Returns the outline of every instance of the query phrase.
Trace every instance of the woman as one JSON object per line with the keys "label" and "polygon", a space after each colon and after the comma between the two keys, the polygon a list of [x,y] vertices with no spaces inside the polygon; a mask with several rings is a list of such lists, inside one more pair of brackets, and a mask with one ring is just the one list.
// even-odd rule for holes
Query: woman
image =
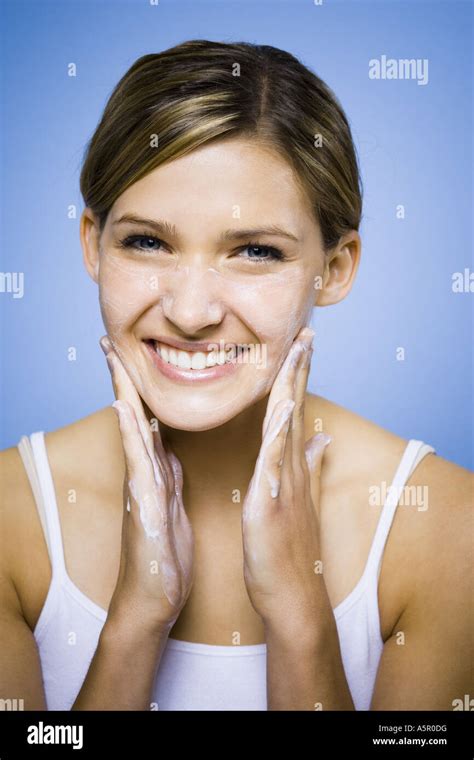
{"label": "woman", "polygon": [[80,231],[86,269],[97,284],[106,335],[102,340],[117,402],[46,436],[39,431],[3,453],[4,488],[1,566],[1,698],[23,698],[25,709],[125,710],[218,709],[323,710],[450,709],[467,691],[469,557],[468,510],[472,489],[471,473],[439,457],[422,441],[403,439],[317,395],[306,392],[314,332],[308,328],[313,308],[339,303],[352,288],[360,257],[361,192],[356,156],[347,119],[330,89],[290,54],[272,47],[196,40],[138,60],[116,86],[87,150],[80,180],[85,204]]}

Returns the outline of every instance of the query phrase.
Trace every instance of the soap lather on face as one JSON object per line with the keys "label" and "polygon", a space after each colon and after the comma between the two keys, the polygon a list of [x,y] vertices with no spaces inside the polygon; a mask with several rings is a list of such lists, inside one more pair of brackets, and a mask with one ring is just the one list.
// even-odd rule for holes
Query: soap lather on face
{"label": "soap lather on face", "polygon": [[[309,323],[315,299],[314,278],[323,269],[324,257],[318,227],[308,210],[285,159],[239,140],[208,146],[158,168],[130,187],[115,203],[102,235],[99,277],[101,310],[109,337],[150,409],[167,424],[178,428],[184,417],[201,429],[221,425],[268,394],[273,381],[300,328]],[[203,341],[265,346],[266,367],[242,361],[234,374],[196,387],[175,385],[152,366],[142,341],[155,335],[189,341]],[[165,218],[176,226],[180,239],[158,243],[150,252],[119,247],[123,236],[149,236],[148,229],[129,224],[115,225],[114,221],[136,209],[144,219]],[[299,237],[301,243],[274,236],[261,236],[256,242],[265,261],[252,260],[245,240],[223,246],[217,242],[223,230],[256,228],[277,223]],[[282,249],[286,258],[272,261],[267,251],[273,247]],[[241,218],[231,218],[236,199],[240,200]],[[269,199],[267,188],[271,183],[276,188]],[[220,194],[213,192],[217,182]]]}

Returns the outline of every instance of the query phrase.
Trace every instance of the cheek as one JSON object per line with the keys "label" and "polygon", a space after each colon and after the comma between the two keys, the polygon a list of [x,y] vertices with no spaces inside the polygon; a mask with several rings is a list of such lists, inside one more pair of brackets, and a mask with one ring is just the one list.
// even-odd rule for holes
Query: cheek
{"label": "cheek", "polygon": [[138,266],[133,262],[124,260],[109,254],[102,254],[99,276],[99,298],[102,317],[107,331],[111,339],[119,335],[137,320],[141,313],[152,304],[157,292],[157,279],[152,266]]}
{"label": "cheek", "polygon": [[299,270],[291,270],[286,272],[261,277],[259,282],[247,283],[241,287],[227,286],[227,302],[230,307],[249,327],[259,342],[266,345],[269,358],[274,362],[279,360],[288,350],[299,330],[309,322],[314,304],[314,292],[311,280],[306,272]]}
{"label": "cheek", "polygon": [[[272,380],[300,329],[309,323],[314,303],[313,281],[305,269],[293,267],[283,272],[255,276],[238,280],[226,276],[211,267],[207,273],[211,278],[209,284],[213,297],[220,297],[235,326],[236,320],[247,326],[255,341],[264,346],[263,363],[258,374],[258,390]],[[171,291],[174,282],[161,270],[158,275],[156,265],[129,261],[109,253],[102,253],[99,277],[99,295],[102,316],[107,333],[119,354],[124,358],[127,353],[127,332],[145,312],[157,304],[163,295]]]}

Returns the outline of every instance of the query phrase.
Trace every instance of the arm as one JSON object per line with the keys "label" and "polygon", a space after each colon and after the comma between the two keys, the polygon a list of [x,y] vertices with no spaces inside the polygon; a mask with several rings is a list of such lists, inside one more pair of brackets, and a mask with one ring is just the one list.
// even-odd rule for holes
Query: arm
{"label": "arm", "polygon": [[458,699],[464,703],[465,695],[473,696],[472,650],[473,646],[473,553],[472,549],[473,527],[473,491],[474,477],[469,471],[439,457],[430,457],[430,461],[421,464],[417,479],[428,485],[430,498],[428,511],[405,516],[411,520],[407,527],[411,536],[404,541],[406,559],[399,571],[403,576],[404,598],[408,600],[390,636],[385,644],[377,675],[371,706],[371,710],[453,710]]}
{"label": "arm", "polygon": [[[31,537],[31,521],[37,519],[34,501],[22,462],[16,449],[9,449],[0,453],[0,477],[1,489],[0,512],[0,710],[47,710],[39,652],[34,635],[27,620],[19,590],[25,582],[23,574],[30,556],[35,559],[36,555],[33,547],[28,551],[19,552],[19,545]],[[168,628],[144,623],[151,618],[128,605],[123,614],[119,614],[119,605],[111,605],[109,614],[101,633],[97,649],[80,692],[72,709],[150,709],[152,680],[168,636]]]}
{"label": "arm", "polygon": [[[322,574],[313,573],[314,562],[320,558],[318,499],[323,448],[317,436],[304,443],[304,394],[309,368],[310,350],[296,347],[304,334],[300,333],[272,386],[262,432],[262,444],[243,507],[244,576],[250,600],[263,621],[267,637],[268,709],[332,709],[354,710],[343,668],[336,626]],[[434,456],[420,468],[429,490],[430,506],[426,512],[406,511],[403,519],[409,526],[400,542],[395,572],[399,588],[400,620],[383,648],[371,709],[453,709],[453,701],[470,693],[469,651],[473,631],[469,624],[472,580],[472,473]],[[405,635],[400,647],[400,629]]]}
{"label": "arm", "polygon": [[[473,623],[472,593],[473,477],[470,472],[438,457],[433,457],[421,464],[411,483],[428,486],[430,497],[429,511],[405,514],[399,542],[403,547],[403,560],[398,559],[401,596],[405,601],[402,612],[383,648],[370,707],[372,711],[395,710],[442,710],[465,709],[465,695],[471,700],[473,679],[472,663]],[[311,619],[294,627],[290,636],[287,626],[268,631],[268,693],[269,709],[292,710],[318,709],[317,701],[324,710],[354,710],[341,662],[339,646],[334,626],[326,623],[321,631],[321,621],[331,618],[326,608],[312,614]],[[324,601],[324,589],[320,589],[319,598]]]}
{"label": "arm", "polygon": [[[150,710],[153,681],[168,635],[168,630],[157,631],[143,624],[126,626],[122,623],[108,618],[102,630],[98,645],[89,670],[72,710]],[[0,575],[0,710],[20,709],[29,710],[47,710],[39,654],[34,636],[23,616],[20,602],[11,579],[3,571]],[[125,619],[131,617],[129,611]]]}
{"label": "arm", "polygon": [[343,667],[336,624],[330,610],[322,618],[328,621],[324,627],[311,621],[299,626],[290,636],[287,630],[277,630],[270,626],[266,626],[267,658],[267,692],[268,710],[355,710]]}
{"label": "arm", "polygon": [[[16,709],[13,705],[22,705],[17,709],[32,710],[46,710],[46,704],[42,681],[40,661],[34,637],[23,616],[20,602],[13,583],[3,567],[0,571],[0,710]],[[24,700],[19,702],[13,700]]]}
{"label": "arm", "polygon": [[13,565],[19,554],[18,545],[21,540],[18,533],[12,530],[12,526],[21,522],[22,510],[17,509],[19,505],[32,503],[32,496],[20,457],[15,447],[0,452],[0,482],[1,486],[0,501],[0,710],[22,709],[27,710],[45,710],[46,706],[39,655],[33,634],[25,619],[21,602],[14,579]]}
{"label": "arm", "polygon": [[244,578],[251,603],[264,622],[267,647],[267,702],[269,710],[353,710],[354,706],[343,668],[336,625],[323,576],[315,571],[315,563],[320,559],[319,522],[315,507],[318,503],[320,472],[324,449],[329,440],[319,435],[304,443],[304,410],[305,392],[310,364],[312,331],[303,330],[293,344],[272,387],[262,430],[262,443],[252,479],[245,498],[242,516],[244,555]]}
{"label": "arm", "polygon": [[[84,683],[72,709],[77,710],[103,709],[148,710],[155,678],[168,636],[189,594],[193,579],[193,541],[191,528],[182,501],[182,472],[178,460],[171,452],[165,453],[159,432],[152,436],[139,395],[108,338],[102,342],[112,376],[126,463],[121,559],[118,580],[96,651]],[[127,501],[132,508],[128,512]]]}
{"label": "arm", "polygon": [[[155,676],[169,633],[187,598],[193,579],[193,535],[182,501],[182,472],[179,462],[172,452],[165,452],[158,432],[152,433],[145,416],[141,400],[117,357],[110,351],[109,359],[117,398],[121,400],[119,415],[126,465],[124,492],[120,570],[108,615],[86,677],[73,705],[72,710],[113,709],[148,710]],[[3,480],[7,481],[0,510],[0,699],[23,699],[25,709],[47,709],[43,686],[40,660],[34,636],[26,620],[15,582],[15,527],[21,518],[28,529],[28,519],[18,508],[25,496],[19,489],[20,476],[14,465],[15,460],[20,465],[18,453],[13,451],[0,457]],[[128,484],[133,480],[133,493],[129,493]],[[149,533],[149,526],[157,531]]]}
{"label": "arm", "polygon": [[[141,620],[137,625],[138,615],[133,615],[129,609],[126,615],[109,616],[101,632],[100,638],[86,678],[71,710],[150,710],[153,684],[154,680],[169,633],[169,629],[157,629]],[[136,618],[134,623],[126,622],[131,619]]]}
{"label": "arm", "polygon": [[[34,502],[19,454],[14,448],[0,453],[0,480],[2,487],[0,506],[0,710],[47,710],[40,658],[35,638],[24,612],[24,607],[18,589],[22,587],[19,572],[25,561],[25,555],[18,552],[18,544],[23,541],[30,520],[35,518]],[[96,652],[80,692],[72,709],[150,709],[151,687],[169,631],[167,626],[152,624],[149,614],[131,605],[111,604],[108,617],[102,630]],[[29,507],[19,511],[18,505]]]}

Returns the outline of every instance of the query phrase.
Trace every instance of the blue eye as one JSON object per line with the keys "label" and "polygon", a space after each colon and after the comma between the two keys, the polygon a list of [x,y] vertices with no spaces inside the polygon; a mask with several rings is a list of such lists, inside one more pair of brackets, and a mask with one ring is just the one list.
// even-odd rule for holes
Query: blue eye
{"label": "blue eye", "polygon": [[266,246],[250,243],[248,243],[245,247],[240,250],[243,252],[248,251],[249,255],[243,257],[256,263],[268,263],[277,260],[283,260],[285,257],[283,253],[280,249],[274,247]]}
{"label": "blue eye", "polygon": [[120,241],[120,246],[124,248],[134,248],[140,251],[155,251],[160,249],[154,248],[148,245],[143,246],[145,247],[138,246],[137,248],[136,244],[140,241],[146,241],[146,243],[156,243],[162,246],[162,241],[154,236],[150,235],[133,235],[127,237]]}
{"label": "blue eye", "polygon": [[[250,242],[246,246],[240,247],[238,257],[256,264],[268,264],[277,261],[285,260],[285,254],[279,249],[274,247],[261,245]],[[140,252],[157,252],[165,247],[163,241],[153,235],[142,234],[128,236],[119,242],[120,247],[125,249],[132,248]],[[242,255],[247,251],[248,255]]]}

